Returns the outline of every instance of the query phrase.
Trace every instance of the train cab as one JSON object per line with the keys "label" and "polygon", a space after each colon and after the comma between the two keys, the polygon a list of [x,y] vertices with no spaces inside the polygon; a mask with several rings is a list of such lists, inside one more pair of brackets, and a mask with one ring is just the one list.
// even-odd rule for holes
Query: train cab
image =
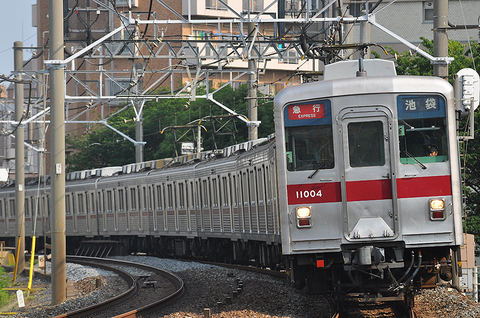
{"label": "train cab", "polygon": [[450,280],[455,269],[450,256],[463,241],[461,221],[462,209],[455,113],[452,86],[444,79],[428,77],[396,76],[393,61],[369,60],[363,64],[358,61],[347,61],[325,66],[325,81],[309,83],[284,89],[275,98],[275,115],[280,204],[281,208],[283,253],[289,258],[292,277],[298,287],[308,286],[311,291],[326,292],[336,291],[370,293],[374,299],[399,296],[410,286],[416,284],[433,284]]}

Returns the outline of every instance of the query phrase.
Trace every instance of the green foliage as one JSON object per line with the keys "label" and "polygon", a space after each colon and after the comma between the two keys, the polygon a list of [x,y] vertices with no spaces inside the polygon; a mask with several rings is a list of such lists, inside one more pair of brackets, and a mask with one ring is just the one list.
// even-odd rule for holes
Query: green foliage
{"label": "green foliage", "polygon": [[[212,102],[205,99],[200,99],[190,102],[186,99],[172,98],[166,98],[146,103],[143,110],[143,131],[145,144],[144,149],[144,161],[176,156],[181,153],[180,143],[187,141],[196,141],[192,131],[186,128],[173,128],[180,125],[195,124],[207,116],[227,115],[226,111]],[[90,129],[87,134],[80,136],[67,136],[66,142],[68,149],[72,152],[67,155],[66,161],[70,171],[84,170],[101,167],[122,165],[135,162],[135,148],[133,144],[107,127],[97,126]],[[248,130],[246,124],[237,118],[235,122],[225,118],[215,120],[215,129],[223,127],[217,136],[213,136],[214,128],[213,123],[207,119],[200,121],[207,131],[202,129],[203,150],[219,149],[234,144],[233,134],[219,135],[222,133],[235,131],[235,125],[237,129],[237,143],[248,141]],[[248,117],[247,96],[247,87],[243,84],[235,91],[229,85],[214,94],[215,100],[238,113]],[[133,139],[135,139],[135,111],[131,108],[110,118],[108,123],[112,126]],[[264,137],[274,132],[273,113],[273,102],[259,98],[258,119],[262,122],[259,128],[259,137]],[[176,152],[174,148],[175,134],[178,142]],[[196,95],[203,94],[205,89],[200,88]],[[194,131],[196,137],[197,131],[195,127]]]}
{"label": "green foliage", "polygon": [[[463,153],[465,158],[464,167],[464,176],[467,210],[468,214],[465,223],[465,230],[469,233],[475,234],[477,243],[480,241],[480,161],[479,157],[480,153],[480,114],[477,108],[475,115],[475,139],[464,143]],[[469,43],[472,46],[462,44],[457,41],[450,40],[448,43],[449,56],[455,58],[449,66],[449,81],[452,82],[452,75],[456,73],[463,68],[474,68],[474,65],[480,65],[480,47],[478,43],[474,42]],[[418,54],[411,54],[407,51],[400,55],[389,47],[389,54],[397,54],[397,73],[400,75],[433,75],[433,66],[426,58],[422,57]],[[423,46],[427,52],[433,55],[434,42],[421,37]],[[460,127],[465,127],[466,119],[460,123]]]}
{"label": "green foliage", "polygon": [[[401,54],[400,53],[387,46],[387,50],[390,55],[397,57],[397,65],[396,69],[398,75],[410,75],[433,76],[433,66],[428,59],[424,58],[420,54],[407,51]],[[456,73],[463,68],[473,68],[473,61],[474,59],[476,65],[480,64],[479,44],[475,42],[471,43],[471,51],[468,45],[464,45],[457,41],[449,40],[448,45],[448,52],[449,57],[454,57],[454,59],[448,68],[449,72],[449,79],[451,83],[452,75]],[[427,53],[433,56],[434,44],[431,40],[421,37],[422,43],[421,45]],[[473,60],[470,53],[473,52]]]}
{"label": "green foliage", "polygon": [[0,266],[0,307],[2,307],[9,303],[9,296],[8,291],[5,291],[1,289],[10,285],[12,280],[11,279],[6,272],[4,268]]}
{"label": "green foliage", "polygon": [[477,108],[475,115],[475,122],[474,124],[475,128],[474,139],[464,142],[462,149],[461,149],[465,159],[462,163],[464,167],[464,175],[467,209],[469,217],[474,216],[480,217],[480,139],[480,113]]}

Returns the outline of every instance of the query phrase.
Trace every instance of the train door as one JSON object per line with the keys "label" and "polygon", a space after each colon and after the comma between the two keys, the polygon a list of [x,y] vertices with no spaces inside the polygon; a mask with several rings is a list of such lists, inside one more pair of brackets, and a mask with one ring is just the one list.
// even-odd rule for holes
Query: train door
{"label": "train door", "polygon": [[358,109],[348,109],[340,114],[341,121],[340,125],[343,147],[344,177],[341,184],[343,209],[345,216],[345,222],[344,235],[347,240],[354,241],[360,241],[378,238],[396,238],[397,222],[396,209],[393,203],[395,191],[392,179],[395,175],[394,164],[390,161],[393,156],[392,149],[393,145],[392,136],[392,119],[388,109],[380,107],[367,107]]}

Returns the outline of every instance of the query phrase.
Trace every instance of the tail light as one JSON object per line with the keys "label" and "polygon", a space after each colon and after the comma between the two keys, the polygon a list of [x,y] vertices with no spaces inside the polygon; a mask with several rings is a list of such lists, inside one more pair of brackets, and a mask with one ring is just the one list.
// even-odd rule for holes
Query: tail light
{"label": "tail light", "polygon": [[297,223],[297,227],[300,228],[308,228],[312,226],[311,221],[311,208],[309,207],[298,207],[296,210]]}
{"label": "tail light", "polygon": [[430,199],[429,205],[430,215],[430,219],[433,220],[445,220],[445,204],[444,199]]}

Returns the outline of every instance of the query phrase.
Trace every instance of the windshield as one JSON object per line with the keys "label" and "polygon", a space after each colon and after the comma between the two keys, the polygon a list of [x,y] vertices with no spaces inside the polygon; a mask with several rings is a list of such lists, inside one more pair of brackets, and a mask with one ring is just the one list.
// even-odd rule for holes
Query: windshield
{"label": "windshield", "polygon": [[322,169],[332,169],[334,165],[333,139],[331,113],[329,101],[321,101],[299,104],[292,104],[287,106],[284,111],[284,115],[287,169],[290,171],[298,171]]}
{"label": "windshield", "polygon": [[400,150],[400,160],[402,164],[417,164],[416,158],[420,163],[430,163],[447,161],[448,156],[445,105],[443,98],[436,96],[399,96],[397,100]]}

